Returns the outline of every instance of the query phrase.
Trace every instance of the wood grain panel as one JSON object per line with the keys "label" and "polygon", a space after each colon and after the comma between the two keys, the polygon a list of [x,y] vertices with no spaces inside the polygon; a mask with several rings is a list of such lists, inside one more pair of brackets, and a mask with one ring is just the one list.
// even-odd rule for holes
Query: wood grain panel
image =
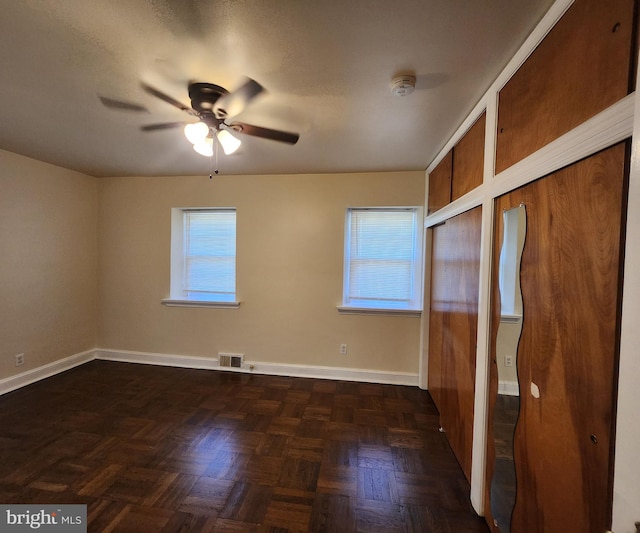
{"label": "wood grain panel", "polygon": [[[481,220],[481,206],[450,219],[445,224],[434,228],[431,300],[430,331],[435,333],[430,339],[430,351],[429,382],[437,391],[440,420],[450,444],[466,476],[470,480],[473,430],[473,420],[479,277]],[[438,362],[431,366],[432,352]]]}
{"label": "wood grain panel", "polygon": [[632,54],[634,0],[576,0],[558,23],[499,93],[498,126],[496,154],[496,172],[502,171],[611,105],[628,94],[633,78],[631,74]]}
{"label": "wood grain panel", "polygon": [[453,155],[451,150],[440,162],[429,175],[428,206],[428,214],[432,213],[445,206],[451,202],[451,187],[452,171]]}
{"label": "wood grain panel", "polygon": [[[527,210],[527,231],[521,266],[524,319],[517,360],[521,397],[520,417],[516,428],[515,445],[517,480],[517,496],[511,531],[530,533],[557,531],[601,532],[610,528],[612,493],[612,447],[619,319],[621,224],[624,211],[626,145],[622,143],[497,199],[496,213],[524,202]],[[532,383],[539,391],[539,399],[532,394]]]}
{"label": "wood grain panel", "polygon": [[481,185],[483,180],[486,112],[482,114],[453,149],[453,164],[451,186],[451,201],[453,201]]}
{"label": "wood grain panel", "polygon": [[430,300],[429,331],[428,376],[428,387],[429,393],[438,411],[442,411],[442,400],[441,396],[442,386],[442,365],[446,350],[444,333],[445,329],[445,306],[441,302],[445,302],[447,293],[450,289],[447,282],[447,270],[446,255],[442,252],[452,246],[448,234],[443,231],[444,227],[440,225],[433,228],[431,255],[431,277]]}

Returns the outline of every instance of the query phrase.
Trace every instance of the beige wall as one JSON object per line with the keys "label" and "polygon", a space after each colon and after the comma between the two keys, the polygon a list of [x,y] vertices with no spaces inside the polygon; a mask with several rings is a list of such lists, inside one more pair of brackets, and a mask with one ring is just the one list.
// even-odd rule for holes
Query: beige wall
{"label": "beige wall", "polygon": [[[507,382],[509,387],[518,388],[517,365],[517,350],[522,328],[522,320],[521,318],[515,323],[501,320],[496,340],[496,363],[498,370],[498,376],[499,382]],[[505,366],[505,356],[512,355],[512,366]]]}
{"label": "beige wall", "polygon": [[[95,346],[97,293],[97,180],[78,173],[43,163],[5,151],[0,151],[0,301],[3,309],[0,315],[0,379],[91,349]],[[14,356],[19,353],[25,353],[25,365],[15,368]]]}
{"label": "beige wall", "polygon": [[[349,206],[378,205],[422,205],[424,196],[424,172],[410,172],[361,174],[244,176],[145,178],[112,178],[99,180],[99,321],[98,347],[106,349],[215,357],[219,351],[243,353],[248,361],[324,366],[417,373],[420,331],[420,318],[340,315],[335,306],[341,301],[345,209]],[[174,308],[161,305],[161,299],[169,296],[170,236],[171,207],[237,207],[237,293],[242,306],[238,309]],[[348,343],[348,356],[339,355],[339,343]]]}

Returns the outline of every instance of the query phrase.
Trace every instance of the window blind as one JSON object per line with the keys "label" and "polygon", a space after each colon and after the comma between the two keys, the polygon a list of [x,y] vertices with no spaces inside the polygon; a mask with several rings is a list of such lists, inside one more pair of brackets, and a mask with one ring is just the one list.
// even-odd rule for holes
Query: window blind
{"label": "window blind", "polygon": [[416,213],[414,209],[350,209],[349,214],[349,230],[347,252],[349,256],[348,265],[348,277],[345,304],[366,304],[394,307],[410,307],[415,299],[414,281],[417,261],[416,240]]}
{"label": "window blind", "polygon": [[183,294],[187,299],[191,299],[231,301],[235,299],[236,285],[235,281],[236,261],[236,215],[235,210],[224,210],[192,211],[184,210],[184,238]]}

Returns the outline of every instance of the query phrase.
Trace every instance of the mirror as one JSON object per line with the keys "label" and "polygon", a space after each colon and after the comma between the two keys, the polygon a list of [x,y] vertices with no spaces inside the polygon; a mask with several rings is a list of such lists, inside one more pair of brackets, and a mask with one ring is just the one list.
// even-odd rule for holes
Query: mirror
{"label": "mirror", "polygon": [[498,391],[493,416],[493,422],[495,445],[495,457],[494,472],[491,484],[491,509],[495,524],[501,533],[510,533],[511,517],[515,503],[516,491],[516,475],[513,451],[514,434],[519,412],[519,387],[517,371],[517,352],[522,326],[523,306],[520,285],[520,262],[526,234],[526,212],[524,204],[503,212],[503,240],[500,254],[498,278],[500,293],[500,321],[497,334],[495,359],[498,376]]}

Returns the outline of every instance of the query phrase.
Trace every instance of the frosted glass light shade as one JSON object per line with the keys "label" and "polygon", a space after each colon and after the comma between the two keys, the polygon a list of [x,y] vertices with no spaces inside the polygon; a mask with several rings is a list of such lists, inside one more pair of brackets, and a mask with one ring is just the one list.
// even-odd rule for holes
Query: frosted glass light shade
{"label": "frosted glass light shade", "polygon": [[209,132],[209,127],[203,122],[196,122],[198,123],[187,124],[184,129],[184,133],[186,137],[191,143],[195,145],[203,141],[208,136]]}
{"label": "frosted glass light shade", "polygon": [[234,153],[241,145],[241,141],[235,137],[230,133],[226,130],[220,130],[217,134],[218,140],[222,146],[224,153],[227,155]]}
{"label": "frosted glass light shade", "polygon": [[207,137],[202,140],[194,144],[193,147],[196,152],[204,156],[211,157],[213,154],[213,137]]}

